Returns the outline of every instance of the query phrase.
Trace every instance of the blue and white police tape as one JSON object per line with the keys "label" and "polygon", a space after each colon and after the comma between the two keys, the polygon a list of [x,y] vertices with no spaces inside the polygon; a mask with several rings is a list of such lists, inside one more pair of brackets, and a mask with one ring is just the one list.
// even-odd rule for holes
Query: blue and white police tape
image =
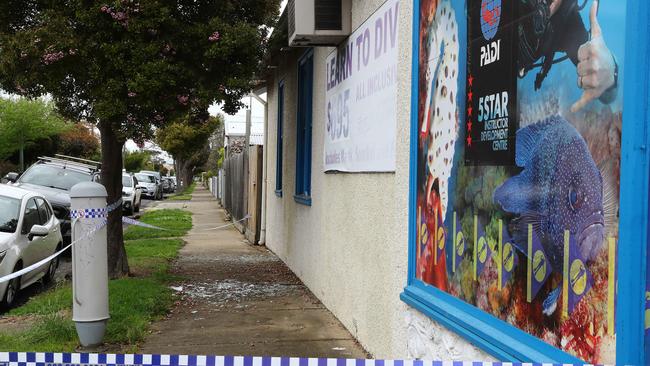
{"label": "blue and white police tape", "polygon": [[388,360],[329,358],[266,357],[238,356],[190,355],[124,354],[68,353],[4,352],[0,352],[0,365],[5,366],[82,366],[91,365],[114,366],[124,366],[129,365],[136,366],[551,366],[551,363],[524,363],[469,361],[437,361],[415,360]]}
{"label": "blue and white police tape", "polygon": [[47,264],[52,260],[64,252],[73,245],[79,241],[87,239],[93,235],[107,224],[107,221],[104,219],[97,225],[88,232],[83,235],[79,238],[69,244],[59,251],[29,266],[5,276],[0,277],[0,283],[6,282],[23,275],[29,272]]}
{"label": "blue and white police tape", "polygon": [[[164,230],[169,231],[169,229],[164,228],[145,223],[128,217],[122,217],[123,223],[157,230]],[[247,214],[245,217],[239,220],[223,225],[215,227],[204,229],[198,229],[194,231],[210,231],[222,229],[233,225],[238,222],[246,220],[251,217]],[[210,223],[206,225],[211,225]]]}
{"label": "blue and white police tape", "polygon": [[87,218],[93,219],[94,218],[105,218],[108,212],[106,208],[91,208],[89,209],[71,210],[70,215],[72,219]]}
{"label": "blue and white police tape", "polygon": [[117,201],[109,205],[105,208],[90,208],[75,210],[70,210],[70,216],[72,219],[83,218],[103,218],[107,216],[107,214],[117,209],[122,207],[123,202],[120,197]]}

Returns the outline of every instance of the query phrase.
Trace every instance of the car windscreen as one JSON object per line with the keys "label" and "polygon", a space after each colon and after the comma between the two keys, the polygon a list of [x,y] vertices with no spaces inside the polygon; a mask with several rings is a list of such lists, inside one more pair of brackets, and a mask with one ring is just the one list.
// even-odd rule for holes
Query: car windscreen
{"label": "car windscreen", "polygon": [[155,183],[155,177],[150,175],[142,174],[137,174],[136,177],[139,181],[149,183]]}
{"label": "car windscreen", "polygon": [[122,183],[123,187],[132,187],[132,178],[129,176],[123,176],[122,179]]}
{"label": "car windscreen", "polygon": [[20,200],[4,196],[0,196],[0,232],[14,233],[17,228],[19,215],[20,205]]}
{"label": "car windscreen", "polygon": [[92,180],[90,174],[80,172],[56,166],[46,165],[36,165],[28,169],[19,180],[19,182],[37,185],[64,190],[70,190],[71,187],[78,183]]}

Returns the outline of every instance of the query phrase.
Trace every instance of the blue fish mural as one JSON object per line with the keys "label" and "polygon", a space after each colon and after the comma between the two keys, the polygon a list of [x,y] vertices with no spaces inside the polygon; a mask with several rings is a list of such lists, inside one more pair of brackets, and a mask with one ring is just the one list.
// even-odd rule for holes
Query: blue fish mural
{"label": "blue fish mural", "polygon": [[526,253],[528,223],[532,224],[533,228],[540,239],[553,270],[558,273],[562,273],[563,259],[564,231],[569,230],[572,237],[574,237],[582,259],[586,261],[594,258],[603,244],[605,232],[603,206],[603,181],[601,173],[593,159],[585,141],[579,133],[570,123],[560,116],[553,116],[544,120],[522,128],[516,132],[516,146],[515,157],[516,165],[523,169],[519,174],[508,179],[494,191],[493,200],[505,211],[516,215],[510,226],[516,247],[522,252]]}

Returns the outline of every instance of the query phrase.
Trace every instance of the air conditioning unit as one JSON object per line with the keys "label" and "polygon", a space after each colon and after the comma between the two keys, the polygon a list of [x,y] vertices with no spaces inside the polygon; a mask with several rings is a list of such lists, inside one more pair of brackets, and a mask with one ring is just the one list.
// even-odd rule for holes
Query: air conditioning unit
{"label": "air conditioning unit", "polygon": [[345,39],[351,33],[351,5],[353,0],[290,0],[287,6],[289,46],[295,47],[316,46],[332,46],[337,45]]}

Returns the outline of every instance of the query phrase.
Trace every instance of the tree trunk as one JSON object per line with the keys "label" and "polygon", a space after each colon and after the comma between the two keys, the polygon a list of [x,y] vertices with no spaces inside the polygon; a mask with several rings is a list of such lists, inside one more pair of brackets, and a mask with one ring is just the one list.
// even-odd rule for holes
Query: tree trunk
{"label": "tree trunk", "polygon": [[[107,201],[109,205],[118,201],[122,196],[122,148],[124,143],[119,141],[114,131],[110,122],[104,122],[99,124],[101,135],[102,165],[101,180],[107,191],[108,195]],[[111,279],[122,277],[129,274],[129,268],[123,240],[122,211],[121,207],[109,212],[107,230],[108,244],[108,274]]]}

